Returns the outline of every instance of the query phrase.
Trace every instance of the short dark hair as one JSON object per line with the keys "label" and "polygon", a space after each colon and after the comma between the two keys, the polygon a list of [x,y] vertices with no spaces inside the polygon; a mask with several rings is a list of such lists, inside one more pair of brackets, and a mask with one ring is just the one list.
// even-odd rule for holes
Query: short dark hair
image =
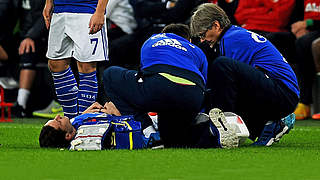
{"label": "short dark hair", "polygon": [[173,33],[186,39],[189,40],[191,39],[190,31],[188,26],[184,24],[178,23],[176,24],[170,24],[164,27],[162,31],[160,32],[163,33]]}
{"label": "short dark hair", "polygon": [[70,141],[66,140],[65,137],[65,136],[67,132],[60,129],[56,129],[51,126],[46,125],[48,126],[43,126],[39,136],[39,141],[40,147],[45,148],[66,148],[70,146]]}

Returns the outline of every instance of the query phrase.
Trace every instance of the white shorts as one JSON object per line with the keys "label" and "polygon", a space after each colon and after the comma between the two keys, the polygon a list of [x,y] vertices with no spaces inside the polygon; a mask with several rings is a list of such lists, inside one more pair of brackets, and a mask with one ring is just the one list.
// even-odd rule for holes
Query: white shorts
{"label": "white shorts", "polygon": [[74,13],[53,13],[50,26],[49,32],[47,58],[54,60],[58,60],[72,57],[81,62],[88,62],[101,61],[108,60],[108,44],[107,35],[106,22],[101,30],[94,34],[89,34],[89,24],[92,14]]}

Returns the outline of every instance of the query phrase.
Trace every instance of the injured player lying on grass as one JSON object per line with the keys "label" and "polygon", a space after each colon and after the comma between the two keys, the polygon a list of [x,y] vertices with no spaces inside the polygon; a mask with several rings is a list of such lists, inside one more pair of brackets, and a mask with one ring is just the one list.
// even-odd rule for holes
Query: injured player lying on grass
{"label": "injured player lying on grass", "polygon": [[95,102],[86,110],[82,114],[71,119],[65,116],[57,115],[53,120],[49,120],[43,127],[40,133],[39,139],[40,147],[64,148],[88,150],[109,149],[115,148],[118,149],[138,149],[146,147],[152,142],[161,140],[160,139],[158,133],[155,131],[151,131],[147,128],[142,130],[140,122],[134,121],[133,116],[121,116],[119,111],[116,108],[112,102],[108,102],[103,106],[96,102]]}
{"label": "injured player lying on grass", "polygon": [[[53,120],[49,120],[43,127],[40,133],[39,139],[40,147],[47,148],[67,148],[71,150],[92,150],[115,149],[131,149],[154,148],[163,148],[159,132],[157,128],[151,128],[157,131],[151,130],[148,128],[142,129],[140,122],[134,120],[133,116],[122,116],[112,102],[108,102],[103,106],[96,102],[80,115],[71,119],[58,115]],[[244,142],[249,136],[248,130],[244,122],[241,117],[233,113],[227,112],[223,113],[220,109],[212,109],[209,114],[199,113],[195,120],[194,127],[202,126],[201,131],[193,131],[195,137],[199,137],[195,144],[185,147],[206,148],[232,148],[237,147]],[[155,120],[153,127],[158,127]],[[209,133],[202,133],[206,131]]]}

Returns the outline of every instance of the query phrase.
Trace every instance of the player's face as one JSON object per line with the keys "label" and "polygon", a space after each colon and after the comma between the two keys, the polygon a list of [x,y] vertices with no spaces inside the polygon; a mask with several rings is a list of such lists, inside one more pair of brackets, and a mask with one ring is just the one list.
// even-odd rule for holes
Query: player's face
{"label": "player's face", "polygon": [[65,116],[63,116],[57,115],[53,120],[49,120],[45,125],[47,125],[51,126],[56,129],[60,129],[67,132],[73,132],[74,130],[74,128],[70,122],[69,118]]}

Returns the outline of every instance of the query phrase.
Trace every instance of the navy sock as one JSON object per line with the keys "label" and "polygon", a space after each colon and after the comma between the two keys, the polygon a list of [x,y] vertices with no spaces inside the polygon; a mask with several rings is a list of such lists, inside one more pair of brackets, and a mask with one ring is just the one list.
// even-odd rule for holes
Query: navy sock
{"label": "navy sock", "polygon": [[78,89],[76,80],[72,71],[70,67],[66,70],[61,72],[52,72],[56,93],[59,102],[63,108],[64,114],[66,116],[69,118],[72,118],[78,115],[78,108],[77,104],[78,102],[77,98],[78,94]]}
{"label": "navy sock", "polygon": [[79,73],[79,89],[78,98],[79,114],[80,114],[85,110],[93,103],[96,101],[98,90],[98,86],[96,74],[96,71],[89,73]]}

